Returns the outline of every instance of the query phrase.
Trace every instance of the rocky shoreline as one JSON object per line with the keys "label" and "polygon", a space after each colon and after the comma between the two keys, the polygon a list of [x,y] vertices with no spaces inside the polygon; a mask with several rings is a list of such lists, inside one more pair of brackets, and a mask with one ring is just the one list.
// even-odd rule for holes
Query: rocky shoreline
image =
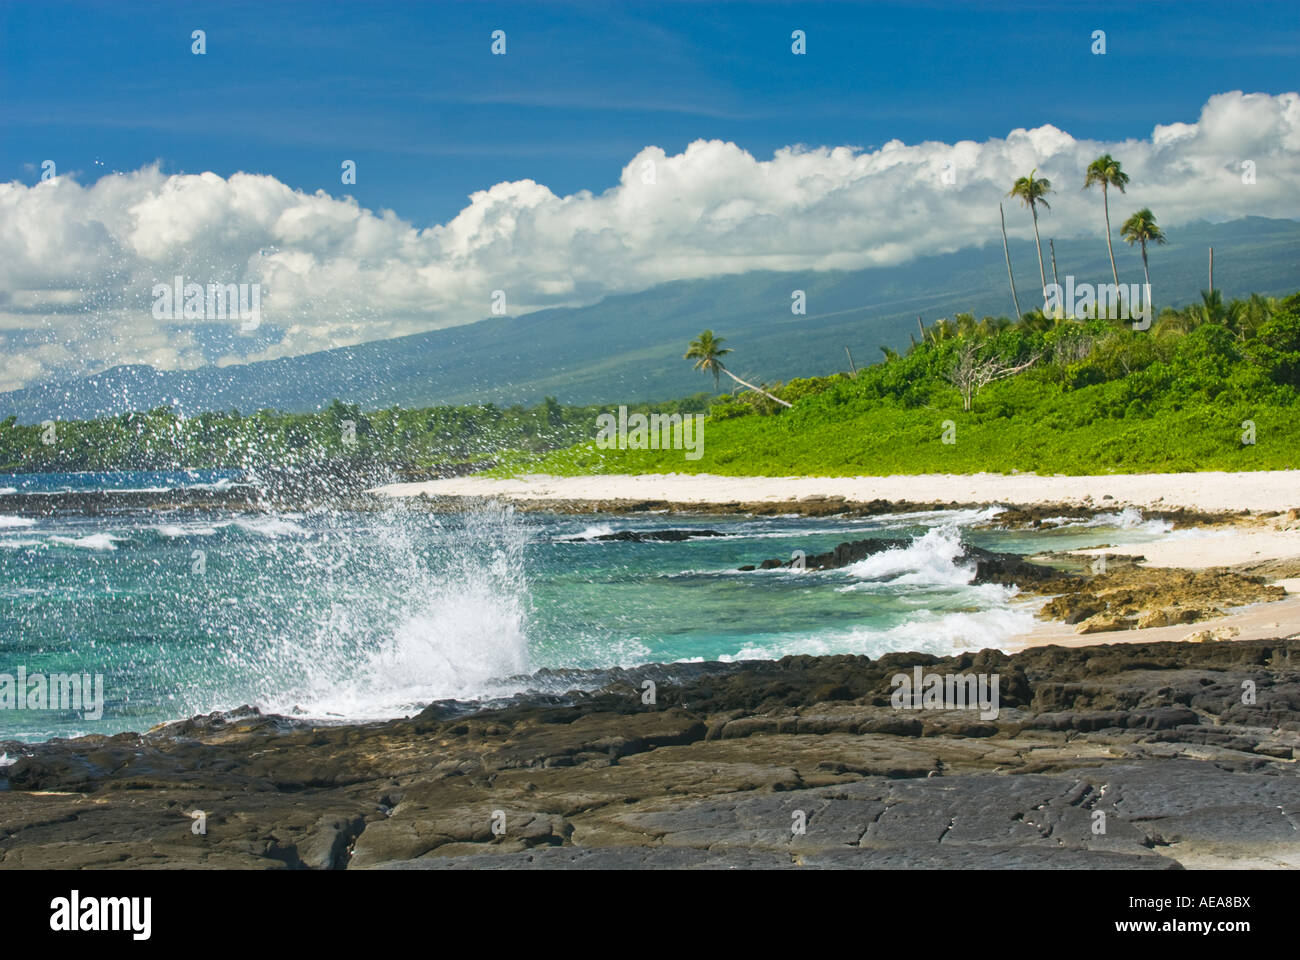
{"label": "rocky shoreline", "polygon": [[[796,499],[749,501],[678,501],[654,499],[575,499],[518,497],[502,494],[487,496],[440,496],[421,494],[400,499],[405,504],[423,509],[446,510],[474,509],[491,502],[505,502],[521,512],[549,513],[575,515],[635,515],[654,514],[689,516],[781,516],[861,518],[885,515],[955,510],[985,510],[991,503],[972,501],[855,500],[837,496],[808,496]],[[1003,503],[1004,508],[988,525],[1008,528],[1051,529],[1060,518],[1085,519],[1122,509],[1122,505],[1104,501],[1089,505],[1066,502]],[[1213,526],[1253,521],[1265,516],[1275,516],[1286,511],[1258,513],[1247,510],[1206,511],[1182,507],[1154,508],[1142,508],[1144,518],[1169,521],[1175,529],[1197,526]]]}
{"label": "rocky shoreline", "polygon": [[[1024,596],[1049,597],[1038,610],[1037,617],[1075,626],[1076,633],[1087,634],[1192,624],[1221,617],[1234,610],[1256,604],[1286,599],[1287,589],[1269,581],[1300,576],[1300,559],[1194,570],[1143,567],[1133,558],[1117,557],[1104,568],[1095,564],[1093,570],[1069,554],[1037,555],[1035,563],[1018,554],[993,552],[965,542],[954,562],[972,569],[971,584],[995,583],[1018,588]],[[738,571],[787,569],[826,570],[845,567],[886,551],[906,549],[913,541],[905,538],[875,538],[840,543],[831,551],[788,559],[769,558],[757,564],[742,565]],[[638,535],[652,540],[656,531]]]}
{"label": "rocky shoreline", "polygon": [[[1036,648],[1011,656],[990,650],[945,658],[904,652],[880,657],[799,657],[734,664],[681,664],[589,675],[537,675],[538,687],[594,686],[586,691],[527,695],[489,706],[441,702],[410,718],[366,725],[322,726],[246,710],[171,724],[146,733],[0,746],[15,762],[0,769],[0,867],[9,868],[829,868],[1138,868],[1300,866],[1300,642],[1299,638],[1264,641]],[[967,710],[901,710],[892,701],[893,677],[919,668],[929,674],[998,676],[1001,707],[993,720]]]}

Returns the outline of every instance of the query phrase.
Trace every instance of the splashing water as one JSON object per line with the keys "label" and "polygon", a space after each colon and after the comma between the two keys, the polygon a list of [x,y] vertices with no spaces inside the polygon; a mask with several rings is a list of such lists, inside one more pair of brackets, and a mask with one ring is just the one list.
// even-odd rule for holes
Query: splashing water
{"label": "splashing water", "polygon": [[887,550],[868,557],[846,568],[847,575],[867,581],[889,580],[892,585],[901,586],[943,585],[958,586],[968,584],[974,576],[974,565],[959,565],[957,561],[963,551],[960,531],[955,524],[947,523],[929,531],[904,548]]}
{"label": "splashing water", "polygon": [[[278,662],[294,665],[294,676],[279,678],[258,698],[266,709],[323,717],[376,718],[407,714],[436,699],[477,699],[506,692],[499,680],[528,672],[528,589],[524,551],[530,537],[511,507],[491,506],[452,518],[409,512],[397,507],[387,510],[376,530],[379,540],[322,552],[326,579],[333,593],[327,613],[308,636],[271,654]],[[380,582],[345,583],[358,567],[355,550],[369,552],[368,568],[379,568]],[[432,544],[417,542],[417,534],[433,533]]]}

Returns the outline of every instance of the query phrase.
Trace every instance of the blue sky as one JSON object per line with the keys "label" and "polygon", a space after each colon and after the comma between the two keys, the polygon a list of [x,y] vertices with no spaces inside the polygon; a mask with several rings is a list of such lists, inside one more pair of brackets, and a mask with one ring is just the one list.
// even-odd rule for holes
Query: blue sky
{"label": "blue sky", "polygon": [[[886,141],[983,139],[1050,122],[1079,138],[1118,140],[1148,136],[1153,124],[1194,120],[1210,94],[1236,89],[1276,93],[1295,88],[1300,26],[1296,3],[1127,3],[346,3],[0,3],[0,179],[34,183],[45,158],[82,181],[158,161],[164,172],[268,173],[299,189],[353,194],[365,208],[391,208],[418,226],[446,221],[465,205],[468,193],[501,181],[533,178],[561,195],[584,189],[603,191],[642,146],[656,143],[672,155],[697,138],[729,139],[762,159],[787,144],[878,146]],[[339,184],[339,164],[347,158],[359,164],[356,187]],[[1108,54],[1099,58],[1088,51],[1092,29],[1106,29]],[[790,55],[790,32],[797,27],[808,34],[807,56]],[[490,32],[507,31],[507,56],[489,54]],[[207,55],[190,54],[190,32],[207,31]]]}

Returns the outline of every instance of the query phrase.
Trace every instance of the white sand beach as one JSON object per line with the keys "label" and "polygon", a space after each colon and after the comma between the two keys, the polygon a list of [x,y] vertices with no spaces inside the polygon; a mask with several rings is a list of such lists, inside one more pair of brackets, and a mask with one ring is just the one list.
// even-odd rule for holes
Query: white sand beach
{"label": "white sand beach", "polygon": [[520,501],[555,500],[661,500],[677,503],[775,502],[820,497],[839,497],[858,502],[877,500],[1030,505],[1048,503],[1164,509],[1186,508],[1207,511],[1281,511],[1300,506],[1300,471],[1220,472],[1086,476],[1041,476],[1033,474],[916,475],[843,477],[732,477],[703,474],[598,475],[565,477],[530,475],[501,479],[470,476],[384,486],[376,491],[390,496],[491,497]]}

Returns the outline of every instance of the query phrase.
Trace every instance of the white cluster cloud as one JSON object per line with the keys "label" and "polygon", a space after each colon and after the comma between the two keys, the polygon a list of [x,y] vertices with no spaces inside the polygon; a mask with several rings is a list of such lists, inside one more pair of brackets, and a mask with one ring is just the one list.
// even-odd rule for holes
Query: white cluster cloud
{"label": "white cluster cloud", "polygon": [[[626,165],[618,185],[598,195],[585,191],[561,198],[533,180],[501,183],[476,193],[452,221],[420,230],[391,211],[365,211],[350,197],[303,193],[265,175],[163,175],[155,166],[82,185],[69,175],[38,184],[0,183],[0,390],[133,362],[169,368],[294,354],[479,320],[491,313],[493,291],[504,290],[508,313],[586,302],[672,280],[765,270],[827,270],[890,264],[998,240],[996,207],[1014,179],[1035,168],[1057,188],[1043,226],[1052,235],[1102,234],[1100,196],[1080,189],[1086,164],[1105,151],[1116,156],[1133,179],[1127,195],[1112,197],[1113,228],[1132,210],[1149,205],[1167,228],[1196,219],[1223,220],[1249,215],[1300,217],[1300,93],[1212,96],[1196,122],[1156,126],[1149,139],[1114,142],[1079,140],[1050,125],[982,142],[886,144],[877,150],[788,147],[761,161],[728,141],[697,141],[675,156],[647,146]],[[152,288],[178,275],[196,283],[261,283],[263,337],[239,338],[239,319],[226,320],[231,336],[216,358],[196,322],[154,319]],[[1009,204],[1008,229],[1015,236],[1032,236],[1029,215]],[[1254,165],[1254,183],[1242,182],[1247,160]]]}

